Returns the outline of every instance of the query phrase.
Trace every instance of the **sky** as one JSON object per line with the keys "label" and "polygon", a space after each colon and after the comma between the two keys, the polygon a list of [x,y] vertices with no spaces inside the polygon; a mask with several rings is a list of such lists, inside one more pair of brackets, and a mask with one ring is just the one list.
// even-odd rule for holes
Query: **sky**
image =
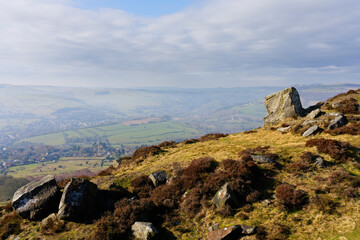
{"label": "sky", "polygon": [[297,84],[315,84],[360,83],[360,1],[355,0],[215,0],[26,0],[0,1],[0,83],[15,84],[132,88],[141,87],[179,87],[192,88],[215,87],[273,86],[287,86]]}

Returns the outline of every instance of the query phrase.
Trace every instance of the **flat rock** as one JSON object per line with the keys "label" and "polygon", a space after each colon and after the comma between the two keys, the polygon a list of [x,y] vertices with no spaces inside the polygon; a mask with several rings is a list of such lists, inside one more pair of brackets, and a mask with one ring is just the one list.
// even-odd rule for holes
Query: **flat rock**
{"label": "flat rock", "polygon": [[343,115],[339,115],[341,116],[337,116],[333,121],[331,121],[328,127],[328,129],[333,129],[343,126],[348,122],[346,117]]}
{"label": "flat rock", "polygon": [[215,195],[211,200],[214,205],[219,208],[224,206],[227,204],[228,204],[233,207],[235,207],[239,205],[239,202],[235,195],[232,192],[229,186],[229,183],[225,183],[221,188]]}
{"label": "flat rock", "polygon": [[312,118],[312,119],[316,118],[321,114],[321,110],[319,109],[320,108],[316,109],[312,111],[308,114],[308,117]]}
{"label": "flat rock", "polygon": [[267,206],[272,204],[272,201],[268,199],[265,199],[261,201],[262,204],[267,205]]}
{"label": "flat rock", "polygon": [[282,127],[277,129],[277,131],[284,132],[285,132],[290,129],[290,126],[286,127]]}
{"label": "flat rock", "polygon": [[97,186],[93,183],[88,180],[79,178],[73,178],[65,187],[61,199],[59,206],[58,217],[60,219],[72,221],[82,221],[87,220],[93,214],[94,208],[95,203],[97,195]]}
{"label": "flat rock", "polygon": [[135,222],[132,226],[131,228],[134,236],[137,239],[146,240],[153,239],[156,235],[158,232],[156,228],[154,227],[152,223],[148,222]]}
{"label": "flat rock", "polygon": [[308,137],[317,133],[322,129],[318,126],[316,125],[315,125],[311,127],[302,134],[302,136],[307,137]]}
{"label": "flat rock", "polygon": [[285,89],[274,94],[267,96],[264,103],[268,114],[264,118],[264,124],[270,124],[275,123],[287,118],[297,116],[305,116],[305,111],[302,106],[299,94],[297,90],[293,87]]}
{"label": "flat rock", "polygon": [[325,116],[331,117],[336,116],[340,116],[344,114],[336,112],[332,112],[330,113],[326,113]]}
{"label": "flat rock", "polygon": [[253,160],[254,161],[258,163],[276,163],[273,160],[265,156],[261,155],[250,155]]}
{"label": "flat rock", "polygon": [[56,212],[60,197],[60,190],[55,180],[54,176],[49,175],[41,179],[34,181],[18,189],[15,193],[12,200],[12,205],[18,214],[22,217],[28,219],[35,220],[39,220],[45,217],[54,212]]}
{"label": "flat rock", "polygon": [[158,185],[165,184],[166,182],[168,177],[166,171],[160,171],[152,173],[149,176],[149,177],[153,183],[155,187],[160,186]]}

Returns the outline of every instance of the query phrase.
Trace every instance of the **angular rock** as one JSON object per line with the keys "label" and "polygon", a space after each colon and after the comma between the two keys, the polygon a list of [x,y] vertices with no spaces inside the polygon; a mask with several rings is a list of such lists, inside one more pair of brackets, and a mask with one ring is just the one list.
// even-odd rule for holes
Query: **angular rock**
{"label": "angular rock", "polygon": [[314,164],[319,167],[325,167],[326,163],[324,159],[322,157],[318,157],[315,159],[315,163]]}
{"label": "angular rock", "polygon": [[318,126],[316,125],[315,125],[311,127],[302,134],[302,136],[307,137],[308,137],[317,133],[322,129]]}
{"label": "angular rock", "polygon": [[264,103],[268,114],[264,118],[264,124],[270,124],[278,122],[284,119],[289,117],[300,116],[305,116],[305,111],[302,106],[299,94],[297,90],[293,87],[289,88],[281,91],[271,95],[267,96]]}
{"label": "angular rock", "polygon": [[131,228],[134,236],[136,239],[147,240],[154,238],[158,232],[157,231],[153,224],[149,222],[135,222],[132,226]]}
{"label": "angular rock", "polygon": [[112,164],[113,168],[117,169],[120,165],[122,161],[120,157],[119,159],[115,159]]}
{"label": "angular rock", "polygon": [[81,221],[88,220],[88,218],[92,216],[96,200],[97,190],[97,186],[93,183],[88,180],[79,178],[73,178],[65,187],[61,199],[59,206],[58,217],[60,219],[72,221]]}
{"label": "angular rock", "polygon": [[149,177],[153,183],[155,187],[159,186],[159,185],[167,183],[166,182],[168,177],[166,172],[164,171],[159,171],[157,172],[151,173],[149,176]]}
{"label": "angular rock", "polygon": [[254,161],[258,163],[276,163],[273,160],[265,156],[261,155],[250,155],[253,160]]}
{"label": "angular rock", "polygon": [[308,114],[308,117],[312,118],[312,119],[316,118],[321,114],[321,110],[319,109],[320,108],[316,109],[312,111]]}
{"label": "angular rock", "polygon": [[234,225],[234,226],[227,227],[222,229],[218,229],[210,232],[208,232],[207,237],[208,240],[235,240],[239,239],[244,236],[248,235],[252,235],[256,233],[256,227],[252,227],[243,225],[242,226],[238,225]]}
{"label": "angular rock", "polygon": [[227,204],[228,204],[232,207],[234,207],[239,206],[239,202],[237,198],[232,192],[229,186],[229,183],[225,183],[221,188],[215,195],[211,200],[214,205],[219,208],[224,206]]}
{"label": "angular rock", "polygon": [[348,122],[346,117],[343,115],[339,115],[341,116],[337,116],[333,121],[332,120],[328,127],[328,129],[333,129],[343,126]]}
{"label": "angular rock", "polygon": [[281,132],[285,132],[290,129],[290,126],[286,127],[283,127],[276,129]]}
{"label": "angular rock", "polygon": [[56,212],[60,197],[60,190],[55,180],[54,176],[49,175],[39,180],[34,181],[18,189],[15,193],[12,200],[12,205],[16,211],[21,217],[33,220],[38,220],[43,218],[47,216],[51,213]]}

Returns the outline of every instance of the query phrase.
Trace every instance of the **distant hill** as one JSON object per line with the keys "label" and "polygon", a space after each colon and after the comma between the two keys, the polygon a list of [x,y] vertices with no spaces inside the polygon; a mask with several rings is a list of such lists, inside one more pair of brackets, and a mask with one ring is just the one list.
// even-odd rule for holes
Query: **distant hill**
{"label": "distant hill", "polygon": [[[25,138],[76,130],[85,128],[110,125],[150,118],[159,118],[167,121],[171,120],[185,125],[196,130],[201,134],[212,132],[222,132],[231,133],[248,130],[261,125],[265,111],[262,97],[282,89],[282,87],[250,87],[228,88],[199,89],[163,88],[124,89],[102,89],[36,86],[18,86],[1,84],[0,89],[0,147],[8,146]],[[352,84],[345,84],[341,85],[319,85],[297,86],[305,106],[324,100],[329,97],[352,88],[357,89],[360,85]]]}

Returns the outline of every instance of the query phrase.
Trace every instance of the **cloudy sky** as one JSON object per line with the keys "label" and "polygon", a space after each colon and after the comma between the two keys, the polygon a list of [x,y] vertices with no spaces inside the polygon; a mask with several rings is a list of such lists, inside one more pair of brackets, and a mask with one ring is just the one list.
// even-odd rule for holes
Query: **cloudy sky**
{"label": "cloudy sky", "polygon": [[35,84],[98,87],[224,87],[303,84],[322,83],[360,83],[360,1],[356,0],[178,0],[16,0],[7,1],[0,1],[0,83],[21,84]]}

